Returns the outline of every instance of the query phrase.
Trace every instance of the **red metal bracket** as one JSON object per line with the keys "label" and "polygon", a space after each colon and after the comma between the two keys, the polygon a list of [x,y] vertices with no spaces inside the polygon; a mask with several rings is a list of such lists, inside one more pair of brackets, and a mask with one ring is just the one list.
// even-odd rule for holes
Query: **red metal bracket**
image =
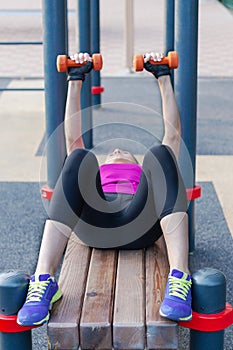
{"label": "red metal bracket", "polygon": [[190,189],[186,189],[187,197],[188,200],[191,201],[189,200],[194,200],[200,197],[201,197],[201,187],[200,185],[196,185],[195,187]]}
{"label": "red metal bracket", "polygon": [[100,86],[92,86],[92,94],[102,94],[100,93],[104,92],[104,87]]}
{"label": "red metal bracket", "polygon": [[45,186],[42,186],[41,190],[41,194],[42,198],[49,200],[51,200],[52,196],[54,190],[49,187],[48,185],[43,185]]}
{"label": "red metal bracket", "polygon": [[192,315],[192,319],[191,321],[183,322],[179,322],[179,326],[199,331],[208,332],[213,332],[220,331],[225,329],[233,324],[233,307],[228,303],[226,303],[226,307],[225,310],[219,313],[215,314],[201,314],[193,311]]}
{"label": "red metal bracket", "polygon": [[17,315],[9,316],[7,316],[0,314],[0,332],[10,333],[14,333],[23,332],[30,330],[34,328],[38,328],[40,326],[22,326],[17,323]]}
{"label": "red metal bracket", "polygon": [[[201,195],[201,187],[200,185],[196,185],[194,188],[190,189],[186,189],[187,197],[188,200],[194,200],[200,197]],[[52,196],[54,190],[49,187],[48,185],[43,185],[41,189],[41,194],[42,198],[49,200],[51,200]]]}

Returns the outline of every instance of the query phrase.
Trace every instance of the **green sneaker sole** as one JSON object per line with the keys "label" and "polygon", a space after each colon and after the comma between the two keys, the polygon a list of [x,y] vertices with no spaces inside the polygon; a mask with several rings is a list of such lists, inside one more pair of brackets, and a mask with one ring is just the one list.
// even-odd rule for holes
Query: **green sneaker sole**
{"label": "green sneaker sole", "polygon": [[159,314],[160,312],[160,316],[167,318],[171,320],[179,322],[177,321],[190,321],[192,318],[192,314],[186,317],[181,317],[178,319],[173,318],[168,315],[164,314],[160,309]]}

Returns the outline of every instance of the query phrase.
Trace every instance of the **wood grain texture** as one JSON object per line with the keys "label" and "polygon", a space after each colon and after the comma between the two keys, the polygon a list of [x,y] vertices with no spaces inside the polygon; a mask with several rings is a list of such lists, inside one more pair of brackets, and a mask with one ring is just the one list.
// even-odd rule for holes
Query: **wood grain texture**
{"label": "wood grain texture", "polygon": [[164,318],[159,315],[159,310],[164,296],[169,270],[169,266],[164,238],[162,236],[156,243],[155,245],[147,249],[146,254],[146,322],[147,332],[146,336],[147,340],[147,349],[178,349],[178,327],[176,323]]}
{"label": "wood grain texture", "polygon": [[145,343],[145,314],[144,275],[144,250],[139,250],[135,251],[119,251],[116,286],[113,327],[113,347],[116,349],[144,349]]}
{"label": "wood grain texture", "polygon": [[59,285],[63,293],[63,298],[54,306],[48,327],[48,339],[49,349],[60,350],[83,349],[97,349],[101,350],[120,349],[130,350],[137,349],[163,349],[170,350],[178,348],[177,324],[159,316],[159,309],[163,298],[169,270],[166,248],[163,237],[153,246],[146,250],[126,251],[103,250],[91,249],[81,244],[75,235],[72,235],[67,247],[59,280]]}
{"label": "wood grain texture", "polygon": [[50,320],[48,324],[48,341],[50,349],[67,349],[76,349],[79,345],[79,334],[78,327],[82,306],[90,257],[91,249],[79,244],[74,234],[72,234],[68,243],[59,280],[59,286],[62,291],[63,295],[62,299],[55,304],[53,308]]}
{"label": "wood grain texture", "polygon": [[112,349],[112,317],[114,297],[115,279],[116,274],[117,252],[116,250],[99,250],[93,249],[90,264],[86,289],[80,325],[81,349]]}

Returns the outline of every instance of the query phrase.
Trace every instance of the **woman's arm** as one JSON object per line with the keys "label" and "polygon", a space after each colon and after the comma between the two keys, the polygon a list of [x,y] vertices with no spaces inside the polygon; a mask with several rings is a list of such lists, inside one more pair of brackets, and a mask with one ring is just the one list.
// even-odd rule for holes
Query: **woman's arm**
{"label": "woman's arm", "polygon": [[67,152],[68,156],[74,149],[79,148],[85,148],[82,135],[82,120],[80,98],[82,85],[85,79],[85,75],[91,71],[93,66],[89,54],[85,53],[76,53],[70,58],[77,63],[81,64],[85,62],[86,64],[82,66],[69,68],[68,73],[68,90],[66,106],[65,117],[65,125],[64,125],[66,144]]}
{"label": "woman's arm", "polygon": [[165,130],[163,139],[162,143],[169,146],[171,148],[177,159],[179,154],[181,135],[181,128],[180,117],[173,89],[171,84],[170,75],[170,70],[168,66],[163,64],[159,65],[153,65],[148,61],[153,60],[159,62],[163,57],[163,55],[159,53],[151,53],[145,55],[145,69],[152,73],[158,80],[162,101],[162,105],[164,125]]}
{"label": "woman's arm", "polygon": [[180,116],[178,110],[177,104],[175,98],[173,89],[171,84],[170,75],[165,75],[158,78],[158,82],[161,94],[164,125],[165,130],[163,139],[162,143],[169,146],[171,148],[177,159],[179,154],[181,135],[181,129]]}
{"label": "woman's arm", "polygon": [[67,101],[65,115],[65,135],[67,152],[68,156],[74,149],[79,148],[84,148],[84,144],[82,136],[81,110],[80,103],[80,96],[82,84],[82,80],[72,80],[68,82],[68,88]]}

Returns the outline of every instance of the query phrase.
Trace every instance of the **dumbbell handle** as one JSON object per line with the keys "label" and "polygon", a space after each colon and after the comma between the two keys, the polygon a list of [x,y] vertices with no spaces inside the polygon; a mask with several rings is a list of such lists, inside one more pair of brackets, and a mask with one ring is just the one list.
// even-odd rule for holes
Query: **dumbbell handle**
{"label": "dumbbell handle", "polygon": [[82,63],[78,63],[71,59],[67,58],[67,67],[78,67],[83,66],[87,64],[87,62],[92,62],[92,59],[89,60]]}
{"label": "dumbbell handle", "polygon": [[159,61],[150,60],[148,61],[152,64],[159,65],[164,64],[165,65],[169,65],[169,60],[167,56],[165,57],[164,57]]}
{"label": "dumbbell handle", "polygon": [[156,65],[164,64],[168,65],[170,68],[175,69],[178,67],[178,55],[176,51],[171,51],[167,54],[169,55],[164,57],[159,61],[156,61],[152,60],[148,61],[152,64],[158,64]]}

